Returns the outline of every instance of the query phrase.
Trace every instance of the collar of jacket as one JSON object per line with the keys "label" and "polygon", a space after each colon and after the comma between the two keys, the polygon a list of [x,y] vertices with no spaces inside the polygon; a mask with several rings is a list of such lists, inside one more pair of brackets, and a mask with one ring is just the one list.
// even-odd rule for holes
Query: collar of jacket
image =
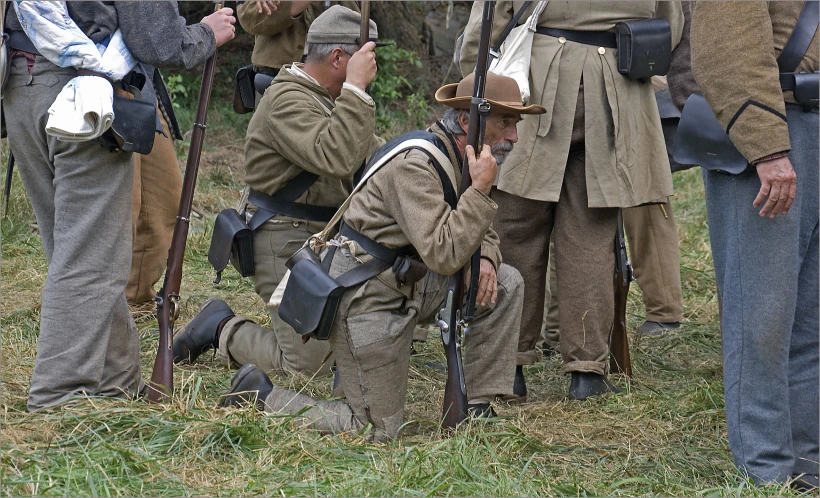
{"label": "collar of jacket", "polygon": [[460,177],[463,166],[462,162],[463,160],[461,155],[457,147],[455,137],[445,129],[441,121],[438,121],[428,128],[428,131],[439,137],[445,145],[451,162],[454,166],[457,165],[457,176]]}
{"label": "collar of jacket", "polygon": [[285,83],[292,84],[294,83],[303,87],[311,93],[322,98],[322,101],[332,110],[334,106],[334,101],[326,88],[323,87],[316,82],[304,77],[290,72],[291,67],[295,64],[286,64],[274,79],[272,85]]}

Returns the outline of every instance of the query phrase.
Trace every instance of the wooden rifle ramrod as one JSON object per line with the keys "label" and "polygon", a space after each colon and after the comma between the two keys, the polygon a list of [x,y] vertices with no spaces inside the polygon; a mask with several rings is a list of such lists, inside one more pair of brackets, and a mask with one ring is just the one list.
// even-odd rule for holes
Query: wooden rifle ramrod
{"label": "wooden rifle ramrod", "polygon": [[[449,279],[447,296],[444,309],[440,311],[438,323],[441,329],[447,365],[447,379],[445,387],[442,426],[448,429],[454,428],[467,418],[467,397],[460,345],[460,337],[468,334],[470,324],[474,317],[481,255],[479,247],[470,259],[470,283],[465,302],[465,272],[463,268]],[[467,134],[466,144],[471,145],[478,157],[483,141],[484,118],[489,111],[489,106],[484,97],[484,93],[488,69],[488,58],[494,13],[494,1],[487,1],[484,5],[473,92],[470,109],[470,119]],[[462,167],[459,197],[471,186],[469,163],[465,154]],[[462,317],[462,305],[464,305],[464,313]]]}
{"label": "wooden rifle ramrod", "polygon": [[[179,207],[171,243],[163,286],[156,298],[159,330],[159,343],[157,355],[147,393],[147,399],[152,402],[168,400],[173,393],[173,354],[172,347],[174,323],[179,313],[179,296],[184,258],[194,193],[205,133],[207,112],[214,80],[216,52],[205,63],[196,114],[190,144]],[[216,3],[215,11],[222,9],[222,3]]]}

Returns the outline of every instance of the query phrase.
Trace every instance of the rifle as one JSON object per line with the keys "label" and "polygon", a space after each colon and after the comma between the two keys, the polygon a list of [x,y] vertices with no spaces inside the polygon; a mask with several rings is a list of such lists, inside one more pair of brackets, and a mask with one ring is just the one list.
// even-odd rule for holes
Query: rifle
{"label": "rifle", "polygon": [[7,218],[6,217],[8,212],[11,189],[12,185],[13,175],[13,171],[15,160],[12,152],[9,150],[8,160],[6,174],[4,188],[4,204],[3,219]]}
{"label": "rifle", "polygon": [[[180,203],[171,243],[163,285],[156,298],[158,323],[160,333],[158,350],[146,399],[152,402],[159,402],[170,398],[173,392],[173,354],[172,350],[173,326],[179,314],[179,293],[193,198],[200,161],[206,125],[207,110],[214,80],[216,52],[205,61],[197,108],[186,166]],[[222,3],[216,3],[215,12],[222,8]]]}
{"label": "rifle", "polygon": [[619,212],[617,230],[614,244],[615,254],[615,270],[614,274],[615,304],[613,329],[610,339],[610,371],[617,373],[624,373],[627,377],[632,377],[632,370],[626,326],[626,316],[627,296],[629,291],[630,283],[633,279],[633,270],[628,258],[625,242],[622,216]]}
{"label": "rifle", "polygon": [[[461,314],[462,304],[465,300],[465,272],[463,268],[449,278],[447,295],[444,308],[440,311],[437,322],[441,331],[447,365],[447,379],[445,387],[442,426],[449,429],[454,428],[467,418],[467,397],[461,352],[461,338],[469,334],[470,325],[475,315],[475,307],[481,256],[479,247],[470,259],[470,284],[467,292],[463,318]],[[476,154],[479,154],[483,139],[485,119],[490,110],[489,104],[484,98],[484,93],[488,68],[488,58],[494,13],[494,1],[487,1],[484,5],[479,46],[466,143],[472,146]],[[471,180],[469,169],[469,163],[465,154],[458,193],[459,197],[471,186]]]}
{"label": "rifle", "polygon": [[359,48],[363,47],[369,40],[370,4],[370,0],[361,0],[361,21],[360,25]]}

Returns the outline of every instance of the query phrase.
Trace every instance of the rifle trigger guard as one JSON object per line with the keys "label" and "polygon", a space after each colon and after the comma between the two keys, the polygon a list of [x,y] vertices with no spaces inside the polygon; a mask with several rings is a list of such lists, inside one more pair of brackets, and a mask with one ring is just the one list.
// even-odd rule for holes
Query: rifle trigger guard
{"label": "rifle trigger guard", "polygon": [[179,315],[180,309],[178,305],[179,299],[179,295],[169,295],[168,299],[170,306],[170,313],[171,323],[175,322]]}

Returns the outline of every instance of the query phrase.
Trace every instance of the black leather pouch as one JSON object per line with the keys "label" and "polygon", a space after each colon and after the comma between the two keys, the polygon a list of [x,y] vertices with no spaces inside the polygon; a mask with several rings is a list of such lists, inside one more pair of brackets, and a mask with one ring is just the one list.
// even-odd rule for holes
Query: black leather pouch
{"label": "black leather pouch", "polygon": [[229,261],[243,277],[252,276],[255,272],[253,245],[253,234],[243,218],[235,209],[226,209],[219,213],[215,221],[210,248],[208,254],[208,260],[217,272],[215,283],[219,283],[222,273]]}
{"label": "black leather pouch", "polygon": [[742,154],[737,150],[720,124],[703,96],[699,94],[692,94],[686,101],[678,126],[672,155],[678,163],[699,165],[705,169],[732,174],[739,174],[746,170],[748,163]]}
{"label": "black leather pouch", "polygon": [[401,256],[396,259],[392,269],[399,287],[406,285],[412,285],[424,278],[428,270],[427,266],[421,262],[405,256]]}
{"label": "black leather pouch", "polygon": [[241,68],[237,71],[236,76],[233,104],[234,111],[239,114],[246,114],[254,111],[255,105],[254,78],[256,74],[252,64]]}
{"label": "black leather pouch", "polygon": [[329,275],[321,265],[318,258],[308,246],[296,252],[286,264],[291,271],[278,311],[280,318],[287,323],[300,335],[313,337],[319,340],[328,340],[345,288]]}
{"label": "black leather pouch", "polygon": [[671,29],[667,20],[660,18],[624,21],[616,24],[616,39],[618,54],[618,72],[634,80],[644,80],[656,75],[665,75],[670,68],[672,47],[671,38]]}
{"label": "black leather pouch", "polygon": [[111,130],[120,149],[125,152],[131,152],[146,155],[152,150],[156,131],[156,115],[157,111],[155,103],[151,103],[135,98],[131,98],[115,91],[113,98],[113,110],[115,118],[111,126]]}
{"label": "black leather pouch", "polygon": [[794,73],[795,85],[793,93],[796,101],[804,107],[818,107],[818,103],[820,96],[820,74],[816,73]]}
{"label": "black leather pouch", "polygon": [[266,89],[270,86],[273,80],[276,77],[271,75],[262,73],[256,73],[253,79],[255,91],[261,95],[264,95]]}

